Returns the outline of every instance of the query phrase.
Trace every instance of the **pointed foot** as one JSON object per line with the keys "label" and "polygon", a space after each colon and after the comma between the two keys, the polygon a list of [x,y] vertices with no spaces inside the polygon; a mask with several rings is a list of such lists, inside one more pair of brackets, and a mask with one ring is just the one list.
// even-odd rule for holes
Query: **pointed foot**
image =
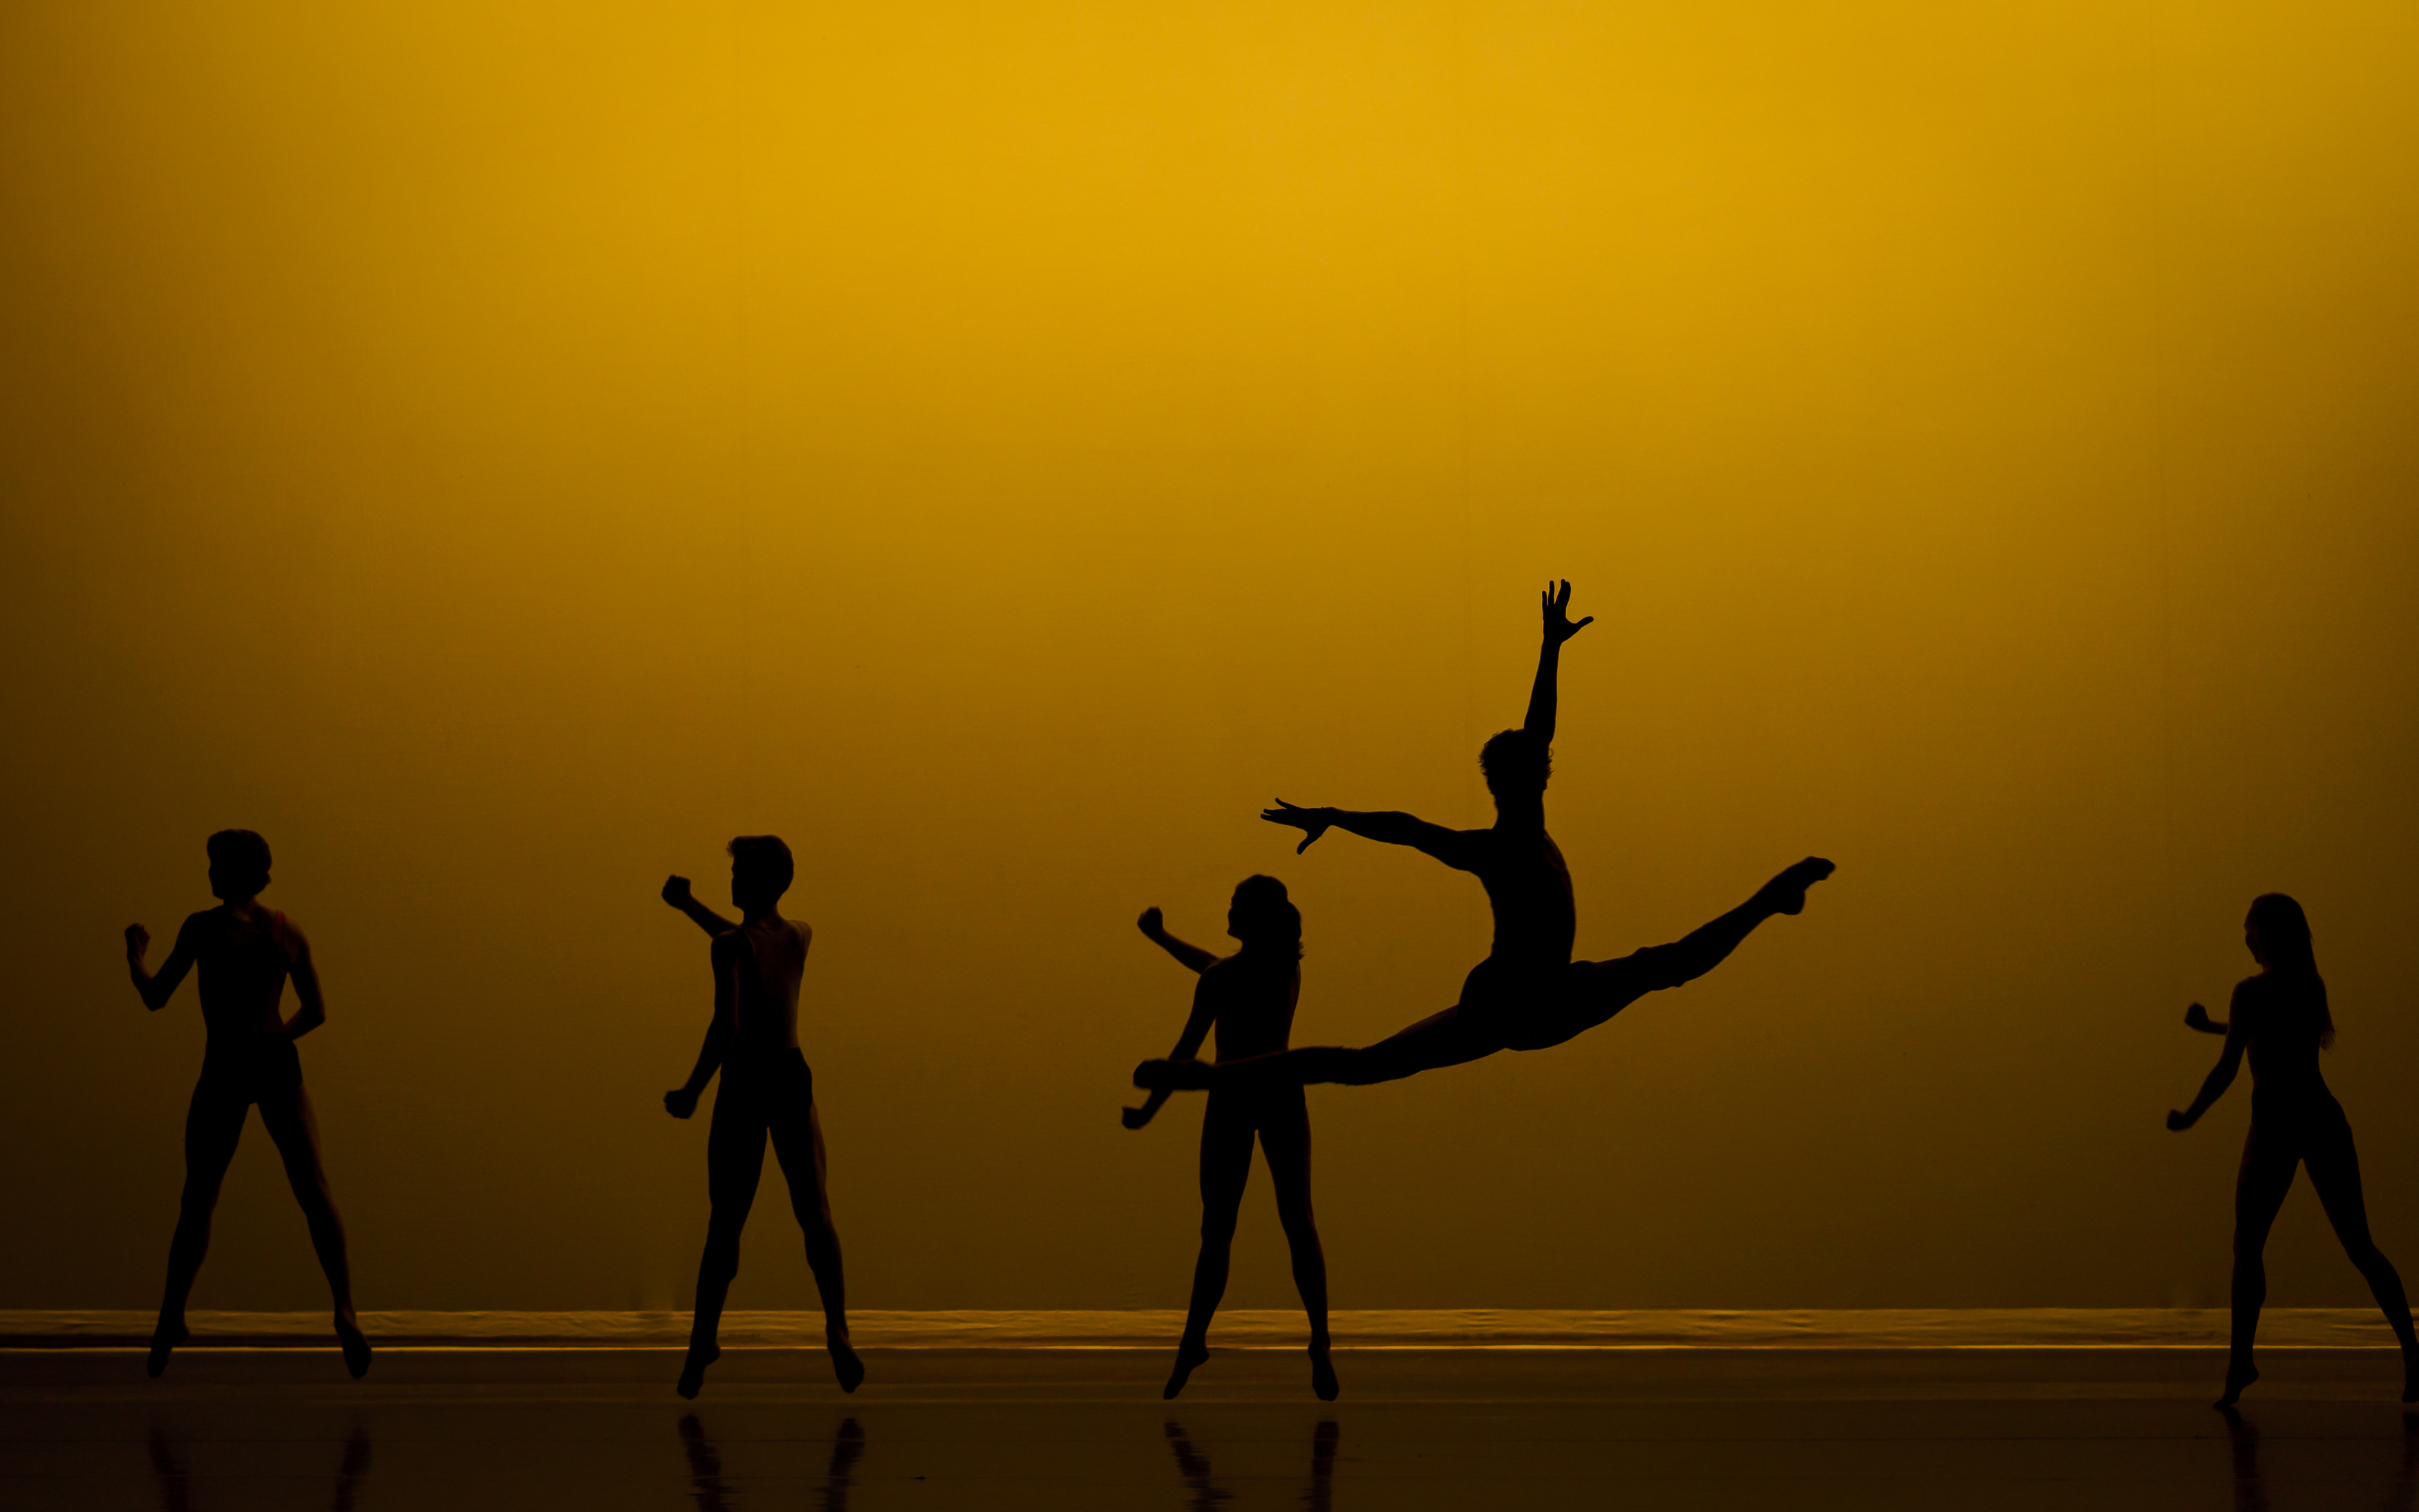
{"label": "pointed foot", "polygon": [[837,1381],[845,1394],[853,1394],[866,1378],[866,1367],[847,1339],[827,1340],[827,1346]]}
{"label": "pointed foot", "polygon": [[1208,1360],[1209,1352],[1205,1342],[1187,1340],[1180,1343],[1174,1366],[1163,1393],[1163,1400],[1172,1400],[1179,1396],[1187,1383],[1191,1373]]}
{"label": "pointed foot", "polygon": [[163,1322],[157,1327],[150,1343],[146,1364],[146,1375],[153,1380],[163,1375],[173,1350],[190,1340],[190,1330],[179,1320],[174,1323]]}
{"label": "pointed foot", "polygon": [[1314,1393],[1321,1401],[1333,1401],[1340,1393],[1340,1384],[1331,1361],[1328,1347],[1322,1343],[1311,1346],[1312,1381]]}
{"label": "pointed foot", "polygon": [[1836,869],[1834,863],[1822,857],[1809,857],[1779,872],[1765,887],[1765,896],[1776,913],[1794,916],[1803,911],[1808,887],[1829,877]]}
{"label": "pointed foot", "polygon": [[688,1351],[675,1389],[684,1399],[694,1399],[701,1391],[705,1369],[718,1359],[720,1351],[717,1345],[700,1346],[692,1344]]}
{"label": "pointed foot", "polygon": [[2231,1410],[2236,1405],[2244,1390],[2258,1379],[2258,1371],[2248,1365],[2228,1369],[2224,1394],[2212,1406],[2221,1411]]}
{"label": "pointed foot", "polygon": [[349,1312],[336,1316],[335,1329],[346,1366],[351,1379],[360,1380],[367,1374],[372,1362],[373,1349]]}

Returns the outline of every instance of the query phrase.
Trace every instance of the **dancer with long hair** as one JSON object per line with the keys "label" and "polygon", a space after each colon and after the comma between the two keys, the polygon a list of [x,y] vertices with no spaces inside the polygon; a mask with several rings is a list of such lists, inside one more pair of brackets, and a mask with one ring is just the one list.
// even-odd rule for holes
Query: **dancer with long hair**
{"label": "dancer with long hair", "polygon": [[1832,874],[1832,862],[1812,856],[1788,867],[1738,906],[1677,941],[1607,961],[1573,962],[1576,919],[1570,872],[1545,826],[1544,805],[1557,711],[1559,649],[1594,619],[1569,620],[1570,586],[1565,580],[1542,594],[1543,641],[1524,725],[1488,739],[1479,761],[1499,814],[1488,829],[1452,830],[1400,812],[1365,812],[1279,803],[1261,817],[1305,832],[1298,855],[1332,828],[1416,849],[1480,879],[1495,916],[1493,950],[1467,976],[1458,1002],[1371,1046],[1309,1047],[1207,1064],[1182,1057],[1142,1063],[1134,1084],[1151,1090],[1288,1083],[1372,1084],[1481,1058],[1504,1049],[1533,1050],[1555,1046],[1603,1022],[1646,993],[1678,986],[1709,972],[1766,918],[1803,911],[1808,887]]}
{"label": "dancer with long hair", "polygon": [[2228,1089],[2247,1054],[2254,1082],[2252,1114],[2236,1186],[2229,1362],[2220,1409],[2231,1408],[2258,1374],[2253,1363],[2254,1339],[2266,1291],[2263,1246],[2299,1166],[2306,1165],[2313,1187],[2346,1253],[2367,1283],[2400,1344],[2406,1372],[2402,1401],[2419,1401],[2419,1347],[2403,1282],[2370,1235],[2355,1145],[2346,1115],[2320,1075],[2319,1052],[2332,1044],[2334,1033],[2326,986],[2317,968],[2310,929],[2303,907],[2288,895],[2272,892],[2254,899],[2244,923],[2245,944],[2262,970],[2236,984],[2226,1022],[2213,1021],[2197,1001],[2188,1006],[2184,1022],[2196,1030],[2226,1037],[2220,1057],[2189,1108],[2167,1113],[2169,1130],[2188,1130]]}
{"label": "dancer with long hair", "polygon": [[[303,1084],[296,1041],[326,1023],[325,1001],[306,937],[284,913],[263,907],[256,897],[270,882],[271,855],[266,839],[249,829],[214,832],[206,842],[210,890],[220,904],[188,916],[158,973],[146,969],[149,933],[138,922],[124,931],[131,980],[147,1011],[165,1007],[188,973],[198,967],[200,1002],[208,1035],[204,1062],[189,1108],[184,1135],[186,1176],[170,1251],[165,1289],[146,1361],[147,1374],[157,1379],[188,1335],[186,1303],[208,1249],[215,1203],[254,1104],[279,1153],[332,1296],[334,1329],[348,1373],[359,1380],[371,1366],[372,1349],[359,1327],[352,1299],[346,1234],[324,1172],[315,1112]],[[299,1006],[290,1019],[280,1012],[284,987],[291,979]]]}
{"label": "dancer with long hair", "polygon": [[688,1081],[663,1097],[672,1117],[687,1119],[718,1070],[722,1078],[706,1146],[712,1211],[698,1279],[691,1339],[676,1388],[683,1397],[695,1398],[706,1369],[718,1356],[718,1323],[738,1263],[742,1232],[760,1184],[768,1134],[780,1165],[824,1307],[827,1350],[841,1389],[854,1393],[866,1371],[850,1340],[841,1253],[828,1201],[824,1145],[813,1098],[813,1075],[803,1057],[797,1034],[797,1001],[811,930],[777,911],[795,872],[791,851],[777,836],[742,836],[731,841],[732,900],[745,917],[735,926],[693,898],[687,879],[674,876],[664,885],[662,897],[713,936],[714,1013]]}
{"label": "dancer with long hair", "polygon": [[[1174,1399],[1208,1355],[1207,1332],[1227,1283],[1230,1253],[1256,1139],[1268,1163],[1297,1287],[1309,1320],[1313,1391],[1323,1400],[1334,1400],[1339,1389],[1330,1356],[1325,1264],[1311,1204],[1311,1149],[1306,1097],[1300,1082],[1213,1090],[1203,1120],[1198,1180],[1203,1204],[1201,1240],[1186,1321],[1163,1398]],[[1173,1052],[1175,1059],[1188,1060],[1213,1032],[1221,1056],[1261,1056],[1286,1049],[1301,989],[1302,916],[1278,879],[1257,874],[1239,883],[1230,900],[1226,931],[1242,948],[1223,959],[1167,933],[1160,908],[1148,908],[1137,921],[1142,933],[1199,976],[1189,1016]],[[1123,1117],[1128,1129],[1143,1128],[1167,1099],[1163,1088]]]}

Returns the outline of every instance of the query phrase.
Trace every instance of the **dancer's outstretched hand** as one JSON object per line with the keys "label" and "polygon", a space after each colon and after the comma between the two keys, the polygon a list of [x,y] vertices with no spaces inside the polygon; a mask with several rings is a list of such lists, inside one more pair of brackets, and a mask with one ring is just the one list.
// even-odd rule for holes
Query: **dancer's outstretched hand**
{"label": "dancer's outstretched hand", "polygon": [[2166,1116],[2165,1123],[2168,1130],[2172,1132],[2180,1132],[2190,1129],[2196,1120],[2186,1113],[2180,1110],[2170,1110]]}
{"label": "dancer's outstretched hand", "polygon": [[1333,810],[1294,806],[1279,798],[1277,808],[1264,810],[1261,817],[1268,822],[1298,827],[1305,831],[1305,837],[1297,847],[1298,856],[1326,832],[1333,823]]}
{"label": "dancer's outstretched hand", "polygon": [[1550,582],[1541,595],[1545,638],[1548,644],[1558,645],[1572,638],[1594,620],[1592,615],[1572,623],[1566,613],[1571,594],[1571,586],[1566,579],[1557,585]]}
{"label": "dancer's outstretched hand", "polygon": [[124,932],[127,955],[131,964],[141,965],[146,953],[150,938],[146,927],[139,923],[129,924]]}
{"label": "dancer's outstretched hand", "polygon": [[1124,1128],[1131,1131],[1142,1129],[1149,1123],[1158,1108],[1148,1102],[1143,1107],[1121,1108],[1121,1121]]}
{"label": "dancer's outstretched hand", "polygon": [[683,1087],[667,1092],[664,1096],[664,1103],[667,1110],[674,1119],[688,1119],[693,1115],[699,1101],[699,1093]]}
{"label": "dancer's outstretched hand", "polygon": [[688,878],[675,874],[668,878],[661,889],[661,895],[664,902],[672,907],[685,909],[692,901],[692,884]]}
{"label": "dancer's outstretched hand", "polygon": [[1146,909],[1137,919],[1137,927],[1148,938],[1156,942],[1164,934],[1163,917],[1162,909],[1156,905]]}
{"label": "dancer's outstretched hand", "polygon": [[2203,1005],[2194,1002],[2188,1006],[2184,1018],[2187,1026],[2198,1032],[2222,1035],[2227,1032],[2227,1026],[2211,1019]]}

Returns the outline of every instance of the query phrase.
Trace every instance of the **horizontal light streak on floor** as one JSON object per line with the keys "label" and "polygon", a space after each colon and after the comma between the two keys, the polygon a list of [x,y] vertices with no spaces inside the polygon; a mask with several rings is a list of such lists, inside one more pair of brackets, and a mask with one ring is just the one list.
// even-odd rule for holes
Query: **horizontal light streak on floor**
{"label": "horizontal light streak on floor", "polygon": [[[2027,1309],[1717,1310],[1713,1309],[1568,1310],[1533,1309],[1338,1310],[1330,1316],[1337,1346],[1363,1349],[2088,1349],[2206,1348],[2226,1343],[2228,1315],[2222,1309]],[[852,1313],[852,1336],[862,1349],[1160,1349],[1181,1329],[1183,1314],[1176,1310],[866,1310]],[[362,1325],[382,1347],[439,1349],[677,1348],[686,1342],[689,1319],[686,1311],[363,1311]],[[114,1348],[146,1341],[153,1316],[134,1310],[0,1310],[0,1348]],[[2380,1314],[2365,1308],[2270,1308],[2262,1315],[2260,1343],[2274,1348],[2394,1349]],[[194,1311],[188,1316],[196,1347],[317,1347],[331,1326],[325,1312]],[[821,1348],[820,1312],[733,1310],[723,1318],[723,1348]],[[1306,1335],[1299,1310],[1234,1308],[1218,1314],[1212,1340],[1225,1349],[1299,1349]]]}

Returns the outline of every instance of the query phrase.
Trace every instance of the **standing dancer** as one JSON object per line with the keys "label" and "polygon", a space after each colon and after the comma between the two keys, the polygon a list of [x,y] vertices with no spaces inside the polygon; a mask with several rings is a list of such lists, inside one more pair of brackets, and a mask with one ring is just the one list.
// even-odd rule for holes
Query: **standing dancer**
{"label": "standing dancer", "polygon": [[676,1389],[686,1398],[697,1396],[704,1371],[718,1356],[718,1322],[738,1262],[742,1231],[758,1189],[768,1133],[784,1174],[824,1306],[828,1351],[841,1389],[854,1393],[866,1372],[849,1339],[841,1256],[825,1189],[825,1150],[813,1101],[812,1074],[798,1047],[797,995],[812,932],[777,913],[778,903],[793,879],[793,860],[786,843],[773,836],[746,836],[731,841],[732,899],[745,917],[736,927],[693,898],[686,878],[670,878],[662,896],[713,935],[714,1013],[695,1067],[684,1087],[664,1094],[665,1108],[675,1118],[688,1119],[718,1067],[723,1074],[707,1144],[711,1212],[697,1289],[691,1339]]}
{"label": "standing dancer", "polygon": [[[1231,1245],[1256,1138],[1269,1165],[1297,1287],[1309,1318],[1313,1390],[1323,1400],[1333,1400],[1340,1390],[1330,1358],[1325,1265],[1312,1211],[1310,1131],[1303,1088],[1281,1083],[1212,1091],[1203,1121],[1198,1180],[1203,1202],[1202,1238],[1186,1322],[1163,1398],[1177,1397],[1193,1370],[1208,1360],[1207,1332],[1227,1282]],[[1240,952],[1223,959],[1166,933],[1159,908],[1148,909],[1137,921],[1144,934],[1200,977],[1190,1015],[1172,1055],[1190,1060],[1213,1028],[1222,1055],[1257,1056],[1285,1050],[1300,991],[1301,916],[1280,881],[1256,874],[1237,885],[1230,903],[1226,932],[1242,945]],[[1124,1110],[1124,1126],[1137,1130],[1148,1122],[1169,1094],[1161,1089],[1139,1109]]]}
{"label": "standing dancer", "polygon": [[1499,814],[1491,828],[1456,832],[1402,813],[1301,808],[1280,801],[1263,819],[1306,831],[1298,854],[1333,826],[1387,843],[1410,846],[1480,878],[1495,917],[1493,951],[1468,975],[1457,1004],[1365,1048],[1309,1047],[1210,1065],[1183,1057],[1143,1062],[1134,1084],[1148,1088],[1216,1088],[1231,1085],[1330,1082],[1364,1086],[1477,1059],[1504,1049],[1533,1050],[1557,1045],[1603,1022],[1648,992],[1679,986],[1713,969],[1764,919],[1803,910],[1807,887],[1832,873],[1832,862],[1810,856],[1776,875],[1745,903],[1675,942],[1604,962],[1572,962],[1576,910],[1567,866],[1545,827],[1543,803],[1555,726],[1559,648],[1593,620],[1568,619],[1569,583],[1543,594],[1543,642],[1524,726],[1489,738],[1479,760]]}
{"label": "standing dancer", "polygon": [[[254,1103],[280,1155],[332,1295],[334,1327],[347,1370],[356,1380],[367,1373],[373,1350],[358,1326],[351,1295],[346,1237],[322,1165],[316,1118],[304,1086],[295,1041],[326,1022],[323,996],[305,936],[283,913],[260,907],[255,897],[270,882],[271,857],[267,841],[250,830],[223,830],[208,837],[209,888],[222,903],[185,919],[169,956],[156,976],[145,968],[149,934],[140,922],[124,933],[131,980],[147,1011],[167,1004],[190,970],[199,965],[199,995],[208,1035],[204,1064],[190,1104],[184,1137],[187,1172],[170,1252],[165,1289],[146,1366],[151,1378],[162,1375],[173,1349],[186,1341],[185,1305],[208,1248],[215,1202]],[[292,978],[299,1006],[291,1020],[279,1013],[284,985]]]}
{"label": "standing dancer", "polygon": [[2370,1236],[2354,1141],[2346,1116],[2321,1077],[2318,1053],[2334,1037],[2326,989],[2317,968],[2309,927],[2302,906],[2288,895],[2273,893],[2255,898],[2245,921],[2245,944],[2262,969],[2235,987],[2227,1022],[2213,1022],[2196,1001],[2185,1012],[2189,1027],[2226,1037],[2222,1054],[2189,1108],[2166,1115],[2169,1130],[2188,1130],[2229,1088],[2247,1051],[2254,1081],[2252,1118],[2236,1185],[2229,1363],[2220,1409],[2230,1408],[2258,1374],[2253,1364],[2254,1337],[2265,1295],[2264,1243],[2299,1165],[2304,1165],[2328,1218],[2400,1342],[2405,1368],[2404,1402],[2419,1401],[2419,1347],[2402,1281]]}

